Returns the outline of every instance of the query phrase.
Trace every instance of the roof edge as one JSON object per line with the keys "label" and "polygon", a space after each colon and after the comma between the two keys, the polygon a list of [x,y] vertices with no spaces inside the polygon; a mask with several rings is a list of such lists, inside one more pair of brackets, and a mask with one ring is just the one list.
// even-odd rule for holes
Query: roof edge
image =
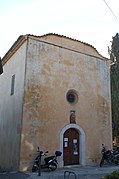
{"label": "roof edge", "polygon": [[[109,59],[105,57],[98,52],[96,48],[89,44],[76,39],[71,38],[66,36],[53,33],[47,33],[49,34],[45,34],[40,36],[32,35],[33,34],[20,35],[16,41],[15,41],[11,47],[7,52],[2,59],[2,65],[4,65],[11,57],[20,47],[27,39],[31,37],[32,38],[38,38],[36,39],[50,35],[54,35],[60,37],[66,38],[71,40],[79,42],[92,48],[93,48],[100,57],[101,59],[105,60],[109,60]],[[87,55],[89,55],[88,53]]]}
{"label": "roof edge", "polygon": [[9,59],[19,48],[27,39],[28,37],[28,35],[21,35],[21,37],[20,35],[16,41],[15,41],[11,47],[7,52],[2,59],[2,64],[4,65]]}
{"label": "roof edge", "polygon": [[[31,34],[26,34],[30,37],[35,38],[39,38],[44,37],[50,35],[54,35],[59,37],[63,37],[74,41],[79,42],[90,47],[94,49],[100,57],[100,58],[106,60],[110,60],[108,58],[100,54],[96,48],[94,46],[79,40],[65,36],[66,35],[61,35],[54,33],[50,33],[46,34],[39,36]],[[88,53],[87,55],[89,55]]]}

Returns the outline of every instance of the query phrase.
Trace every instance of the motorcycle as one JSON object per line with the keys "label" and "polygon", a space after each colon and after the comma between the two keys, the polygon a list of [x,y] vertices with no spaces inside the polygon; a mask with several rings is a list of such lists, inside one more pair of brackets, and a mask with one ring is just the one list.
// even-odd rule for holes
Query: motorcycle
{"label": "motorcycle", "polygon": [[105,146],[104,145],[103,143],[102,146],[103,147],[101,153],[102,153],[102,157],[100,163],[100,167],[102,167],[104,165],[105,161],[110,164],[114,163],[114,164],[118,165],[119,163],[119,151],[115,150],[114,151],[112,150],[107,150]]}
{"label": "motorcycle", "polygon": [[55,171],[57,168],[58,162],[57,161],[57,157],[61,156],[62,154],[62,152],[58,151],[55,152],[55,155],[44,158],[44,164],[41,164],[40,163],[43,156],[47,156],[48,151],[47,150],[44,154],[44,152],[39,150],[39,146],[37,149],[38,154],[39,153],[37,157],[35,158],[34,163],[32,168],[32,172],[34,172],[38,171],[39,167],[39,163],[41,166],[41,169],[45,169],[46,168],[50,169],[51,171]]}

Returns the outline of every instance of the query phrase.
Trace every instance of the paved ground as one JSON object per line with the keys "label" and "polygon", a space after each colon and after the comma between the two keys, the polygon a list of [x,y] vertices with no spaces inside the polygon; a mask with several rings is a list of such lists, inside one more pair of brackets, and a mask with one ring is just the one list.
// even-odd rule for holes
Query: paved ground
{"label": "paved ground", "polygon": [[[8,172],[0,173],[0,179],[100,179],[100,178],[108,173],[111,173],[112,171],[119,170],[119,166],[105,166],[101,168],[99,166],[95,167],[86,166],[86,167],[77,166],[75,167],[66,167],[55,170],[57,171],[51,172],[47,171],[47,170],[42,172],[40,177],[39,175],[38,177],[38,173],[32,173],[28,172],[24,173],[20,172]],[[67,172],[71,172],[69,176],[68,178],[68,175],[69,173]],[[66,174],[64,177],[64,173]]]}

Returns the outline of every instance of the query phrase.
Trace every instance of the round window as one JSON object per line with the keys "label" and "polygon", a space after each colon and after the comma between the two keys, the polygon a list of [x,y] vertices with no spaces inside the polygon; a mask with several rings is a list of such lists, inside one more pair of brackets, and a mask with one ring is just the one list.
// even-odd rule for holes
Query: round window
{"label": "round window", "polygon": [[78,96],[75,90],[69,90],[66,97],[68,102],[71,104],[76,104],[78,100]]}

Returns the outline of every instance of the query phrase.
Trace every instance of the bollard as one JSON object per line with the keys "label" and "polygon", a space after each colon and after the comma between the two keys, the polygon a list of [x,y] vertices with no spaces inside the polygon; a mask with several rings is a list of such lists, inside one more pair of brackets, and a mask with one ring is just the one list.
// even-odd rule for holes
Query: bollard
{"label": "bollard", "polygon": [[38,172],[38,176],[41,176],[41,156],[39,160]]}

